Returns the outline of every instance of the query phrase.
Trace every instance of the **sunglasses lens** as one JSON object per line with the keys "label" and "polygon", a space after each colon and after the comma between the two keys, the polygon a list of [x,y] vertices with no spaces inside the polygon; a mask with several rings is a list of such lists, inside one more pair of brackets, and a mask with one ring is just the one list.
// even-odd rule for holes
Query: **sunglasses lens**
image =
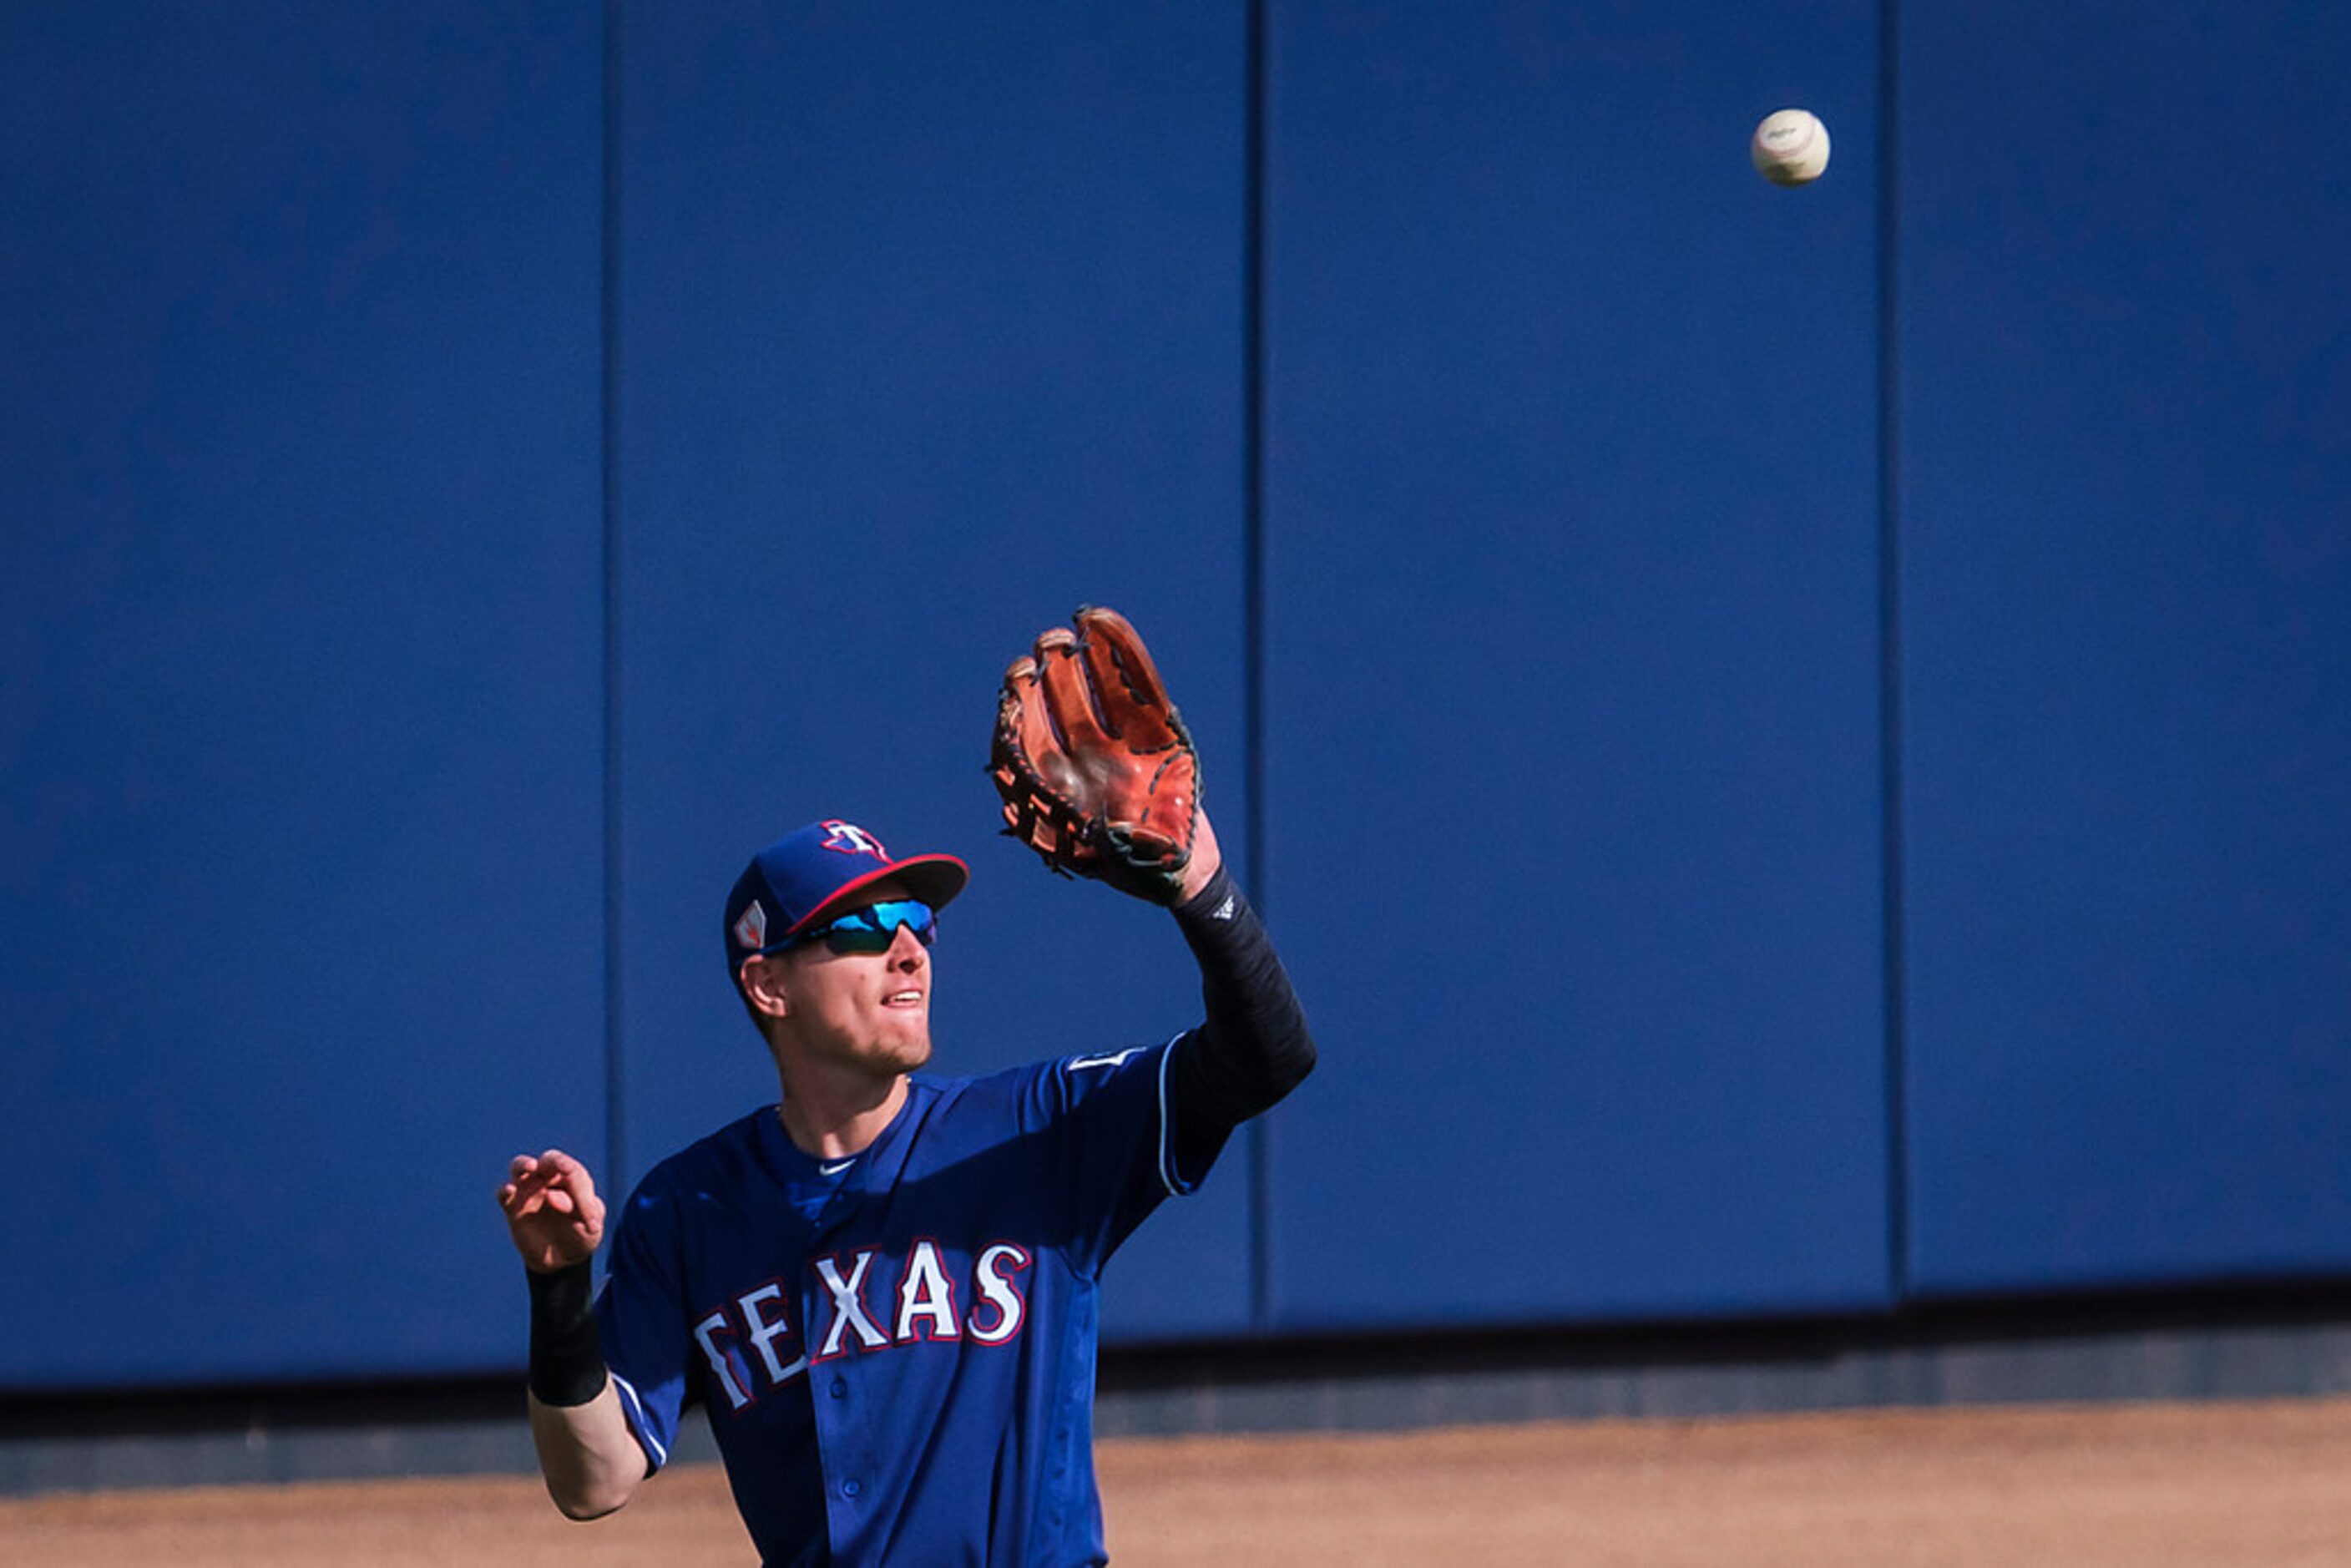
{"label": "sunglasses lens", "polygon": [[935,915],[928,905],[914,899],[884,901],[842,917],[819,933],[835,954],[876,954],[885,952],[893,945],[899,925],[909,927],[922,945],[930,946],[935,936]]}

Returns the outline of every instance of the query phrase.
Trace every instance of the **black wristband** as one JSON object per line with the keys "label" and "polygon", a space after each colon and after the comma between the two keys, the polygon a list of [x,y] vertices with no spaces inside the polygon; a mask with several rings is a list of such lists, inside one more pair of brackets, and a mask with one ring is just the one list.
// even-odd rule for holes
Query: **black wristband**
{"label": "black wristband", "polygon": [[552,1272],[527,1271],[530,1295],[528,1388],[540,1403],[551,1406],[575,1406],[587,1404],[601,1394],[608,1379],[594,1312],[591,1266],[585,1260]]}

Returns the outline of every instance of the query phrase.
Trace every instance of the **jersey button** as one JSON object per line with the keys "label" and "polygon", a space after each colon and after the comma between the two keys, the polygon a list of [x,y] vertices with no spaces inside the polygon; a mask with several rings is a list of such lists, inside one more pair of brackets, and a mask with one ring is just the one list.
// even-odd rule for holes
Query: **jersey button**
{"label": "jersey button", "polygon": [[845,1398],[847,1392],[847,1385],[844,1379],[836,1377],[830,1385],[830,1395],[836,1399]]}
{"label": "jersey button", "polygon": [[852,1478],[842,1482],[841,1491],[845,1498],[855,1499],[862,1491],[862,1484]]}

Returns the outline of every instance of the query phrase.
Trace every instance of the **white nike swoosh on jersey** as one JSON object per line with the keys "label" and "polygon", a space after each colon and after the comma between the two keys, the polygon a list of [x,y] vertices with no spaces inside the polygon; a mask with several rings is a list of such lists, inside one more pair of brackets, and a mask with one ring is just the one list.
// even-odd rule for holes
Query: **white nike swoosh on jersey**
{"label": "white nike swoosh on jersey", "polygon": [[1067,1068],[1071,1071],[1100,1067],[1118,1067],[1144,1048],[1138,1047],[1102,1056],[1074,1058],[1066,1062]]}
{"label": "white nike swoosh on jersey", "polygon": [[830,1164],[820,1164],[818,1167],[820,1175],[830,1176],[839,1174],[855,1163],[855,1155],[852,1157]]}

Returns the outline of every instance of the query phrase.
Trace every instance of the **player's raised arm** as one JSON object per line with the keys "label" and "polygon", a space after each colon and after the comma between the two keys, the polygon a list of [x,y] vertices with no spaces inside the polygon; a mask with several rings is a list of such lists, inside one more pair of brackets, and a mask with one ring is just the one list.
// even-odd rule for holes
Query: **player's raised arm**
{"label": "player's raised arm", "polygon": [[596,1518],[622,1507],[647,1472],[646,1456],[630,1431],[602,1357],[594,1312],[590,1259],[602,1239],[606,1208],[584,1164],[558,1149],[516,1157],[497,1196],[530,1285],[529,1406],[534,1441],[549,1491],[561,1511],[574,1519]]}
{"label": "player's raised arm", "polygon": [[[1230,1129],[1270,1108],[1306,1078],[1316,1063],[1316,1051],[1301,1007],[1265,928],[1239,886],[1214,856],[1207,875],[1186,878],[1186,895],[1174,908],[1176,921],[1201,969],[1205,1021],[1185,1038],[1171,1061],[1169,1086],[1180,1153],[1210,1153]],[[1214,837],[1203,812],[1199,834],[1213,846]]]}
{"label": "player's raised arm", "polygon": [[1177,1137],[1187,1150],[1208,1155],[1238,1123],[1270,1107],[1311,1071],[1316,1053],[1296,996],[1261,924],[1225,869],[1217,836],[1201,804],[1200,771],[1195,745],[1137,632],[1114,611],[1084,608],[1071,629],[1050,629],[1005,672],[989,768],[1002,800],[1007,831],[1029,844],[1055,872],[1099,879],[1137,897],[1169,905],[1201,967],[1207,1019],[1172,1059],[1170,1077]]}

